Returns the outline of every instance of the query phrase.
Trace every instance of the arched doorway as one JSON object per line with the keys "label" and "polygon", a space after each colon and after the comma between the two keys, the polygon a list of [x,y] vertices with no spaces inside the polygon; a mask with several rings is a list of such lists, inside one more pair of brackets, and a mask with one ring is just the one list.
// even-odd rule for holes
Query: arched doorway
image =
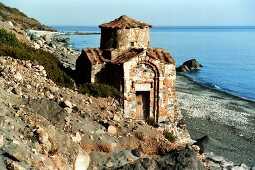
{"label": "arched doorway", "polygon": [[146,119],[150,117],[157,117],[158,103],[158,71],[156,67],[156,66],[151,63],[143,61],[141,61],[137,63],[137,64],[134,68],[134,74],[133,81],[135,90],[136,100],[136,119]]}

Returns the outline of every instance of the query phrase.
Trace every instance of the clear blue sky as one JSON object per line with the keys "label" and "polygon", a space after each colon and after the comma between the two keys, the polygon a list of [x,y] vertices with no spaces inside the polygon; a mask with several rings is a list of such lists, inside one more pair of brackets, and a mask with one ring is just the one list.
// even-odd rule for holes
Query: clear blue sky
{"label": "clear blue sky", "polygon": [[0,1],[9,6],[18,8],[29,16],[34,18],[47,25],[98,25],[102,23],[110,21],[124,14],[132,17],[140,21],[142,21],[158,26],[166,25],[169,26],[198,26],[202,25],[217,26],[224,25],[222,26],[235,25],[251,25],[255,26],[255,0],[0,0]]}

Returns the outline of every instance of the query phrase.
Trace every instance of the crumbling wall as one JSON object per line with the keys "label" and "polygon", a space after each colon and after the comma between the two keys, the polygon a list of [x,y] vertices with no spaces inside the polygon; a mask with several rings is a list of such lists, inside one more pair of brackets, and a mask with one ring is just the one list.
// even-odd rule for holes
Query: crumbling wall
{"label": "crumbling wall", "polygon": [[103,28],[101,30],[101,37],[100,48],[103,49],[118,48],[124,50],[130,48],[147,48],[149,47],[150,35],[149,28],[139,29],[141,28],[123,29],[117,29],[119,30]]}

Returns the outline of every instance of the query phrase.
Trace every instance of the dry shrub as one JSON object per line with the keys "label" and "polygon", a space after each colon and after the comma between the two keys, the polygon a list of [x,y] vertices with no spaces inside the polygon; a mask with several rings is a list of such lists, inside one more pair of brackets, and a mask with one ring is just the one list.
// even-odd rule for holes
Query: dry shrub
{"label": "dry shrub", "polygon": [[[167,141],[164,141],[163,138],[160,138],[160,139],[148,137],[146,140],[131,139],[125,138],[121,139],[120,144],[121,142],[121,147],[126,148],[138,149],[139,150],[145,154],[150,155],[164,155],[172,150],[177,148],[177,144],[171,143]],[[140,134],[139,132],[138,134]]]}
{"label": "dry shrub", "polygon": [[90,151],[94,151],[101,152],[110,153],[114,150],[113,149],[111,145],[111,144],[100,142],[101,143],[97,142],[93,142],[95,143],[82,143],[81,146],[84,150],[89,152]]}
{"label": "dry shrub", "polygon": [[176,141],[177,138],[176,137],[173,133],[168,131],[164,131],[163,134],[167,140],[168,139],[171,143],[172,141],[172,143]]}
{"label": "dry shrub", "polygon": [[121,147],[125,148],[129,148],[138,149],[140,145],[140,141],[136,139],[121,138],[120,140],[121,146]]}
{"label": "dry shrub", "polygon": [[139,131],[135,132],[134,135],[135,135],[137,139],[144,141],[147,140],[148,136],[149,137],[146,133]]}

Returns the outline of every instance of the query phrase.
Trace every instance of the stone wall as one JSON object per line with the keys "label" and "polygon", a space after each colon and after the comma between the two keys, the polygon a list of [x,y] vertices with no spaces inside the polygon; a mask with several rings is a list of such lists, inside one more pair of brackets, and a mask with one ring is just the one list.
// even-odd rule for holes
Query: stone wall
{"label": "stone wall", "polygon": [[130,48],[145,48],[149,47],[150,35],[149,28],[139,29],[141,28],[123,29],[114,30],[116,29],[110,29],[102,28],[101,31],[101,37],[100,48],[103,49],[118,48],[124,50]]}
{"label": "stone wall", "polygon": [[[176,81],[175,65],[171,64],[165,64],[157,60],[151,60],[144,52],[141,56],[135,57],[127,62],[123,64],[124,70],[124,117],[130,117],[136,119],[137,115],[136,110],[136,91],[143,91],[142,87],[146,91],[150,91],[150,117],[156,117],[158,122],[167,121],[174,122],[175,110],[175,102],[176,98],[175,89],[175,79]],[[149,90],[149,85],[151,86]]]}
{"label": "stone wall", "polygon": [[91,74],[91,78],[90,82],[92,83],[101,82],[100,77],[97,75],[100,74],[101,70],[104,68],[105,64],[94,64],[96,65],[92,65]]}

